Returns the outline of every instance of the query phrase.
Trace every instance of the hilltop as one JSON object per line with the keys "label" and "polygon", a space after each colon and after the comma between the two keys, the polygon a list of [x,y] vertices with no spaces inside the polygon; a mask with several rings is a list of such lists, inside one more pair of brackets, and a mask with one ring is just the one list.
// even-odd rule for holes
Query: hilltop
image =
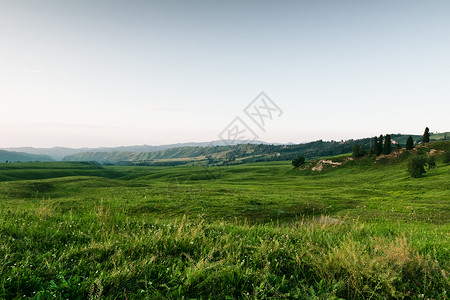
{"label": "hilltop", "polygon": [[356,166],[356,165],[368,167],[376,165],[385,165],[392,166],[401,164],[411,157],[420,155],[426,157],[432,157],[440,161],[444,159],[444,152],[450,153],[450,141],[435,141],[422,145],[418,145],[414,148],[410,150],[406,150],[405,148],[396,148],[392,149],[391,153],[386,155],[382,154],[378,156],[367,154],[362,157],[357,158],[353,157],[351,153],[329,157],[324,157],[317,159],[311,160],[298,167],[297,169],[306,172],[305,175],[311,172],[316,173],[326,172],[333,169],[347,167]]}

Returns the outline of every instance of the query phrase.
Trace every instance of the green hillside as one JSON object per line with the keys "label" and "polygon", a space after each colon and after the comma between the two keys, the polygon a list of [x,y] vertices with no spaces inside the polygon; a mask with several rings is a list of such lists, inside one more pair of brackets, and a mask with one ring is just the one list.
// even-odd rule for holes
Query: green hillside
{"label": "green hillside", "polygon": [[13,162],[20,162],[39,161],[51,161],[55,160],[46,155],[39,155],[20,152],[17,152],[0,150],[0,162],[6,162],[4,161]]}
{"label": "green hillside", "polygon": [[76,162],[29,162],[25,163],[0,163],[0,181],[25,180],[56,178],[72,176],[91,176],[111,178],[119,177],[123,175],[122,173],[109,170],[106,170],[102,167],[92,163]]}
{"label": "green hillside", "polygon": [[[238,163],[277,160],[284,160],[291,159],[297,155],[303,155],[308,158],[312,158],[331,155],[336,155],[351,152],[352,146],[356,141],[349,140],[344,142],[331,141],[333,142],[317,141],[305,144],[293,145],[242,144],[231,146],[197,147],[184,147],[167,149],[155,152],[138,153],[128,152],[86,152],[65,157],[64,161],[95,161],[103,163],[138,162],[147,162],[167,160],[184,160],[189,159],[204,162],[201,164],[222,164],[225,162],[233,164]],[[370,138],[357,141],[368,148],[370,144]]]}
{"label": "green hillside", "polygon": [[[444,133],[439,133],[435,134],[431,133],[430,136],[430,141],[435,141],[450,140],[450,132],[442,132]],[[400,145],[405,146],[406,142],[406,141],[409,136],[408,134],[393,134],[391,138],[400,144]],[[421,142],[422,140],[422,135],[411,135],[415,143]]]}
{"label": "green hillside", "polygon": [[446,140],[450,140],[450,132],[445,132],[441,133],[433,134],[430,135],[430,139],[431,141]]}
{"label": "green hillside", "polygon": [[[437,151],[437,159],[437,167],[428,170],[423,178],[411,179],[407,171],[407,161],[394,156],[377,160],[356,160],[319,172],[308,169],[293,169],[289,161],[262,162],[228,166],[183,166],[173,167],[99,166],[95,164],[66,162],[46,163],[0,164],[0,199],[0,298],[29,297],[68,299],[84,298],[129,299],[387,299],[446,299],[449,288],[450,260],[450,165],[443,163]],[[432,143],[426,148],[449,150],[449,142]],[[345,161],[346,155],[329,159]]]}

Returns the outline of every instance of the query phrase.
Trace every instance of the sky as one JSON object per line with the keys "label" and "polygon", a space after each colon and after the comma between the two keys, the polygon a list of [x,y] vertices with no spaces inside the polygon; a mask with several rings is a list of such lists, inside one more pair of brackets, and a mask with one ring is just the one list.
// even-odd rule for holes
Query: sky
{"label": "sky", "polygon": [[[389,133],[422,134],[427,125],[432,132],[450,131],[449,113],[450,109],[450,1],[324,1],[144,1],[88,0],[69,1],[0,0],[0,147],[39,146],[93,147],[147,144],[151,145],[218,140],[237,116],[260,140],[279,143],[358,138]],[[279,109],[261,128],[243,110],[263,91]]]}

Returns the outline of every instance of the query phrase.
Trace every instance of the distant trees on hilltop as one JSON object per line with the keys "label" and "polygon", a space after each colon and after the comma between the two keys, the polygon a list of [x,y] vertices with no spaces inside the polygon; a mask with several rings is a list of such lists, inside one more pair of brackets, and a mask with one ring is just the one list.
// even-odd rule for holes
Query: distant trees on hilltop
{"label": "distant trees on hilltop", "polygon": [[[373,144],[370,150],[370,153],[373,155],[379,156],[380,155],[383,153],[389,152],[386,154],[389,154],[391,150],[391,142],[390,135],[386,135],[386,137],[384,140],[383,135],[380,135],[379,138],[375,136],[373,140]],[[385,144],[383,148],[383,141],[388,141],[388,145]]]}
{"label": "distant trees on hilltop", "polygon": [[384,146],[383,151],[384,154],[387,155],[391,153],[391,137],[388,133],[385,138]]}
{"label": "distant trees on hilltop", "polygon": [[380,135],[377,146],[376,150],[376,154],[377,156],[381,155],[383,146],[382,147],[383,143],[383,135]]}
{"label": "distant trees on hilltop", "polygon": [[[426,155],[426,147],[422,147],[417,151],[413,152],[408,161],[408,172],[412,178],[420,178],[426,173],[425,166],[427,166],[429,170],[435,168],[436,168],[436,158],[431,155]],[[382,154],[387,155],[391,154],[393,141],[391,139],[391,135],[387,134],[383,137],[383,135],[373,137],[369,154],[372,155],[378,156]],[[360,158],[366,155],[363,146],[354,143],[352,156],[355,158]],[[426,127],[423,135],[421,143],[426,144],[430,142],[430,131],[428,127]],[[407,151],[414,149],[414,141],[411,135],[407,138],[405,147]],[[450,151],[445,151],[442,156],[444,165],[450,163]],[[397,149],[402,147],[396,142],[395,142]]]}
{"label": "distant trees on hilltop", "polygon": [[[382,154],[387,155],[392,152],[393,143],[390,134],[386,134],[386,136],[381,135],[373,137],[370,149],[369,154],[372,155],[378,156]],[[428,127],[426,127],[424,133],[422,137],[422,143],[429,143],[430,139],[430,132]],[[412,150],[414,147],[414,141],[412,136],[408,136],[406,143],[406,150]],[[355,158],[360,157],[360,145],[354,145],[353,151],[353,155]],[[395,141],[396,148],[401,148],[401,146]]]}

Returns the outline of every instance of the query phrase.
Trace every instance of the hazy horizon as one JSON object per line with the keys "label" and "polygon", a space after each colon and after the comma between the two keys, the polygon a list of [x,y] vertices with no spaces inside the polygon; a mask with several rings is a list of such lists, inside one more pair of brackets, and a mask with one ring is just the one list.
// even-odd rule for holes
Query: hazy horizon
{"label": "hazy horizon", "polygon": [[[450,1],[394,1],[365,2],[353,1],[244,1],[213,2],[205,1],[136,1],[131,3],[123,1],[24,1],[0,0],[0,95],[2,116],[0,120],[0,147],[60,147],[83,148],[170,144],[219,140],[219,136],[236,117],[240,117],[261,140],[270,143],[299,143],[317,140],[343,140],[389,133],[421,134],[427,125],[432,132],[449,131],[448,113],[450,109],[450,42],[447,35],[450,30]],[[243,111],[262,90],[283,112],[260,128]]]}
{"label": "hazy horizon", "polygon": [[[192,144],[203,143],[207,144],[211,142],[217,142],[221,140],[207,140],[203,141],[199,140],[199,141],[176,142],[172,143],[160,144],[127,144],[129,145],[121,144],[116,144],[97,146],[92,147],[88,146],[73,147],[69,146],[60,145],[39,147],[31,146],[30,145],[24,146],[16,146],[0,147],[1,149],[22,148],[44,148],[42,149],[58,148],[86,149],[111,148],[129,147],[138,146],[154,146],[156,147],[161,146],[181,144]],[[320,140],[327,141],[340,141],[355,140],[367,138],[371,138],[373,136],[360,136],[347,139],[320,139],[307,140],[295,143],[290,141],[268,141],[262,140],[248,141],[251,143],[256,143],[262,142],[268,144],[280,144],[284,145],[293,143],[294,144],[301,144],[308,143]],[[420,133],[397,133],[389,132],[382,135],[389,134],[393,135],[397,134],[408,135],[423,135]],[[438,133],[450,132],[450,131],[436,132],[430,131],[431,135]]]}

